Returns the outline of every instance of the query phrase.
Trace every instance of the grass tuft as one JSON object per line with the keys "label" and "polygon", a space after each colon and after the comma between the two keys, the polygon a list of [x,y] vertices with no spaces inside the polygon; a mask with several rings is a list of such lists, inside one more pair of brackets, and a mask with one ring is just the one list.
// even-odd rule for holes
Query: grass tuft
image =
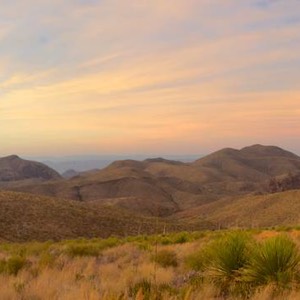
{"label": "grass tuft", "polygon": [[280,235],[268,239],[257,245],[252,249],[250,260],[248,265],[244,272],[244,276],[246,280],[258,285],[269,284],[275,284],[279,286],[285,286],[293,282],[297,275],[297,268],[299,265],[299,254],[295,243],[291,239],[284,235]]}

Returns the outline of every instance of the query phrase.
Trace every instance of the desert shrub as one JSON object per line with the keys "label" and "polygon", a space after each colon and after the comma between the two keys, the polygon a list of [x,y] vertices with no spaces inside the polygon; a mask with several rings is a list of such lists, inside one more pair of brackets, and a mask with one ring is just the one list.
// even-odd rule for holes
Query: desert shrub
{"label": "desert shrub", "polygon": [[15,256],[11,256],[9,259],[0,261],[0,273],[3,273],[11,275],[17,275],[20,270],[26,265],[27,261],[24,257],[13,255]]}
{"label": "desert shrub", "polygon": [[6,272],[6,260],[2,259],[1,261],[0,259],[0,274],[2,274]]}
{"label": "desert shrub", "polygon": [[72,241],[68,241],[65,246],[65,251],[68,255],[72,257],[79,256],[99,256],[101,252],[102,251],[108,248],[110,248],[118,245],[122,242],[116,238],[111,237],[113,238],[103,239],[104,240],[99,239],[99,240],[95,239],[92,241],[86,240],[84,239]]}
{"label": "desert shrub", "polygon": [[20,270],[25,266],[27,262],[25,258],[20,256],[12,256],[7,260],[7,264],[6,269],[7,269],[7,273],[11,275],[17,275]]}
{"label": "desert shrub", "polygon": [[140,242],[136,242],[135,244],[138,248],[139,249],[143,251],[150,251],[151,249],[151,245],[146,241],[142,242],[142,241]]}
{"label": "desert shrub", "polygon": [[55,257],[56,259],[55,255],[48,252],[44,252],[40,255],[38,263],[39,267],[51,267],[53,266],[55,262]]}
{"label": "desert shrub", "polygon": [[281,286],[285,286],[293,281],[297,274],[297,268],[299,264],[299,254],[296,245],[291,239],[284,235],[280,235],[268,239],[252,248],[251,258],[247,267],[244,272],[245,280],[252,282],[259,285],[263,284],[274,283]]}
{"label": "desert shrub", "polygon": [[67,246],[66,251],[67,254],[72,257],[79,256],[99,256],[100,252],[100,248],[95,245],[91,244],[71,244]]}
{"label": "desert shrub", "polygon": [[278,226],[275,228],[277,232],[288,232],[293,230],[294,229],[290,226]]}
{"label": "desert shrub", "polygon": [[99,243],[98,241],[98,245],[100,250],[105,250],[103,249],[114,247],[118,245],[122,244],[122,241],[117,238],[113,237],[110,237],[110,238],[102,240],[101,239]]}
{"label": "desert shrub", "polygon": [[152,260],[161,266],[165,268],[168,267],[177,267],[178,263],[177,256],[175,252],[171,250],[164,249],[159,251],[154,255],[152,256]]}
{"label": "desert shrub", "polygon": [[189,237],[188,233],[184,232],[177,234],[174,239],[173,242],[175,244],[181,244],[185,243],[189,241]]}
{"label": "desert shrub", "polygon": [[184,261],[187,268],[196,271],[203,271],[208,262],[207,261],[207,257],[202,249],[200,251],[193,253],[187,256]]}
{"label": "desert shrub", "polygon": [[166,235],[161,235],[156,237],[156,239],[158,243],[163,245],[178,244],[186,243],[187,242],[193,240],[192,234],[185,232],[176,232],[178,233],[173,233]]}
{"label": "desert shrub", "polygon": [[173,242],[171,238],[167,236],[163,236],[160,241],[160,244],[163,245],[168,245],[173,244]]}

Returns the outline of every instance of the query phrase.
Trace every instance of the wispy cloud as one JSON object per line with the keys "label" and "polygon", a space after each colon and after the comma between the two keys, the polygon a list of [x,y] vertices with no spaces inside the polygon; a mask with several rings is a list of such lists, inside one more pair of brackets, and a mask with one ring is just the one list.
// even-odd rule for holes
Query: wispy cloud
{"label": "wispy cloud", "polygon": [[300,151],[300,145],[295,144],[295,137],[300,134],[300,96],[298,80],[300,73],[300,23],[295,22],[300,6],[299,1],[258,1],[176,0],[171,3],[159,1],[119,1],[115,0],[89,1],[47,1],[27,0],[18,2],[3,0],[0,19],[0,136],[4,145],[2,149],[3,154],[14,152],[29,154],[52,152],[60,153],[81,152],[191,152],[196,153],[226,145],[241,145],[253,142],[285,143]]}

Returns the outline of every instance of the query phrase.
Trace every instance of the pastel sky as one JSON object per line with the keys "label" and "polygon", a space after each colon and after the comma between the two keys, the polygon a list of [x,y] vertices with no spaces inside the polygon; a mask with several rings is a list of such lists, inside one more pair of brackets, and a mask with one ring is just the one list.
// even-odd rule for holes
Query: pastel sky
{"label": "pastel sky", "polygon": [[240,147],[256,143],[273,144],[286,148],[300,154],[300,0],[294,0],[74,0],[0,0],[0,156],[14,153],[22,155],[110,154],[148,153],[167,154],[201,154],[224,147]]}

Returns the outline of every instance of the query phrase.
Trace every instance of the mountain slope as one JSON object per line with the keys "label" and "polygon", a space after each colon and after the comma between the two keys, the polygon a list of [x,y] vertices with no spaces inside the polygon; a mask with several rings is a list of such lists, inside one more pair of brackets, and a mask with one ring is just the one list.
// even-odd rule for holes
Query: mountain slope
{"label": "mountain slope", "polygon": [[15,241],[19,242],[33,240],[45,241],[50,239],[57,240],[84,237],[107,237],[112,235],[123,236],[157,232],[163,228],[167,231],[207,228],[213,228],[211,224],[204,222],[198,224],[198,227],[189,227],[184,224],[157,219],[142,217],[126,211],[113,207],[101,205],[98,203],[85,203],[32,195],[21,193],[0,191],[0,241]]}
{"label": "mountain slope", "polygon": [[292,190],[279,193],[260,195],[247,195],[239,197],[224,198],[211,203],[200,206],[177,214],[173,218],[192,221],[200,217],[206,220],[217,224],[221,227],[233,227],[237,226],[242,227],[266,227],[282,225],[299,225],[300,221],[300,190]]}

